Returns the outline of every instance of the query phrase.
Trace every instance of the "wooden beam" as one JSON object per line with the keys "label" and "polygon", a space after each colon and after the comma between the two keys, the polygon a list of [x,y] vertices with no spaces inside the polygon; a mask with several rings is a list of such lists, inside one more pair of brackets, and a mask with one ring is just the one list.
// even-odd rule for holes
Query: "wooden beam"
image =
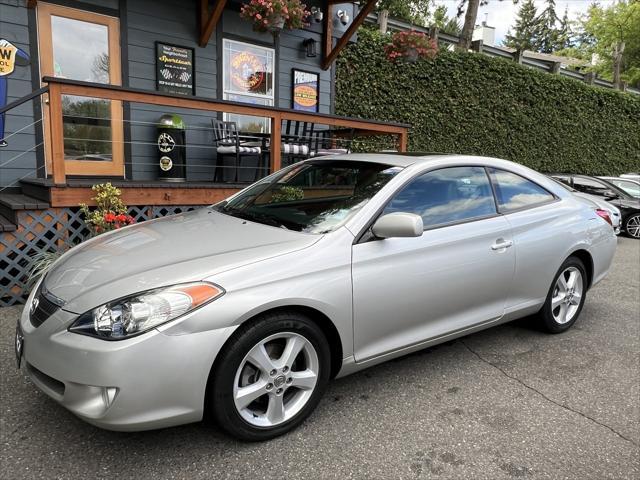
{"label": "wooden beam", "polygon": [[[322,66],[323,70],[327,70],[335,60],[337,56],[347,44],[358,28],[362,25],[366,18],[373,10],[376,4],[376,0],[368,0],[366,4],[361,9],[357,16],[353,20],[350,26],[338,41],[333,49],[327,54],[326,51],[323,59]],[[333,21],[333,18],[329,19],[332,9],[328,4],[327,9],[327,17],[328,23],[332,25]]]}
{"label": "wooden beam", "polygon": [[211,14],[208,13],[208,0],[201,0],[200,9],[200,25],[201,27],[199,41],[199,46],[202,47],[206,46],[215,28],[221,17],[227,0],[217,0]]}
{"label": "wooden beam", "polygon": [[275,172],[281,168],[281,127],[282,119],[280,115],[277,115],[271,118],[271,127],[270,150],[270,173]]}
{"label": "wooden beam", "polygon": [[52,163],[52,176],[55,184],[66,184],[66,179],[64,149],[64,141],[63,120],[61,84],[51,84],[49,87],[49,101],[50,135]]}
{"label": "wooden beam", "polygon": [[323,34],[323,50],[322,48],[323,55],[322,57],[323,59],[328,57],[333,47],[333,6],[328,4],[325,7],[323,25],[324,23]]}

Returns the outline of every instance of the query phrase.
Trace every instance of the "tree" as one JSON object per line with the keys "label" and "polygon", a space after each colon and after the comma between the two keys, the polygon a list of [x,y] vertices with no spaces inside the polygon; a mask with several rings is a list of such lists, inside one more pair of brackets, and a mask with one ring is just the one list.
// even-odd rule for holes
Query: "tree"
{"label": "tree", "polygon": [[537,19],[538,27],[538,31],[536,36],[535,49],[540,52],[545,53],[552,53],[557,47],[559,31],[556,25],[559,20],[555,7],[555,0],[546,0],[547,4],[546,8],[541,12]]}
{"label": "tree", "polygon": [[509,31],[503,44],[508,47],[513,48],[519,51],[532,50],[535,48],[536,37],[538,30],[537,11],[533,0],[524,0],[518,12],[513,33]]}
{"label": "tree", "polygon": [[[475,24],[479,7],[489,4],[489,0],[459,0],[457,12],[457,18],[461,17],[464,13],[465,16],[463,26],[461,31],[457,48],[464,51],[468,50],[471,46],[473,31],[475,27]],[[520,0],[511,0],[515,5]]]}
{"label": "tree", "polygon": [[592,53],[596,53],[601,60],[593,69],[605,78],[611,79],[616,86],[621,87],[621,80],[625,80],[634,85],[640,85],[640,1],[636,0],[621,1],[606,8],[596,4],[591,5],[586,16],[581,19],[582,27],[587,37],[593,38],[593,45],[585,47]]}
{"label": "tree", "polygon": [[439,5],[435,10],[431,18],[431,26],[437,27],[439,31],[452,35],[459,35],[461,31],[461,28],[456,18],[452,18],[448,17],[447,12],[447,8],[443,5]]}
{"label": "tree", "polygon": [[386,33],[387,29],[387,21],[389,16],[403,20],[413,24],[424,26],[429,15],[430,6],[432,2],[431,0],[380,0],[377,5],[378,21],[381,33]]}
{"label": "tree", "polygon": [[557,39],[556,44],[554,47],[554,51],[570,49],[573,47],[573,42],[572,38],[573,34],[571,23],[568,16],[568,7],[565,7],[565,11],[563,17],[560,21],[560,27],[557,35]]}

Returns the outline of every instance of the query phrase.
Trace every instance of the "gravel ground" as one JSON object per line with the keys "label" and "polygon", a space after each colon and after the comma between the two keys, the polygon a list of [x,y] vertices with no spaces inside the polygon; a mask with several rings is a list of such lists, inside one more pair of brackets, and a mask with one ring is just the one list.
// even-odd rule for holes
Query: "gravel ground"
{"label": "gravel ground", "polygon": [[107,432],[86,424],[37,391],[14,366],[13,337],[18,308],[0,309],[1,439],[0,477],[4,479],[92,479],[96,478],[169,479],[265,479],[269,478],[358,479],[512,479],[640,479],[640,242],[620,237],[614,266],[609,276],[590,292],[580,320],[568,333],[554,336],[537,332],[527,320],[504,325],[397,360],[333,382],[318,409],[302,427],[281,438],[261,444],[238,443],[211,427],[199,424],[134,434]]}

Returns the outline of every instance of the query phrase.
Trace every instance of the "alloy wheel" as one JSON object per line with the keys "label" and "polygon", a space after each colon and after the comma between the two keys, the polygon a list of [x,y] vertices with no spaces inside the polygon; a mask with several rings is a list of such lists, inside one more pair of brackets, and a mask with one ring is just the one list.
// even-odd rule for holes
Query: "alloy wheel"
{"label": "alloy wheel", "polygon": [[628,219],[626,226],[626,233],[634,238],[640,238],[640,215],[635,215]]}
{"label": "alloy wheel", "polygon": [[302,410],[311,397],[318,381],[319,363],[317,352],[311,342],[303,336],[292,332],[281,332],[267,337],[252,347],[240,364],[235,376],[233,391],[234,403],[237,411],[244,420],[253,426],[260,427],[273,427],[289,420]]}
{"label": "alloy wheel", "polygon": [[554,289],[551,302],[552,315],[557,323],[562,324],[568,323],[573,319],[580,307],[581,300],[584,293],[584,286],[582,274],[578,268],[571,266],[564,270],[558,277]]}

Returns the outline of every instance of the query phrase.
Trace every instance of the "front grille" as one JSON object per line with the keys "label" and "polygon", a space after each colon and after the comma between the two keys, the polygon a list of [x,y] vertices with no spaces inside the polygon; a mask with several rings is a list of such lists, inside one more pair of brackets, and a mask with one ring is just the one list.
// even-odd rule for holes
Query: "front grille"
{"label": "front grille", "polygon": [[34,300],[37,304],[34,310],[30,314],[30,321],[33,326],[37,328],[43,323],[60,308],[57,304],[48,299],[41,285],[36,293]]}

